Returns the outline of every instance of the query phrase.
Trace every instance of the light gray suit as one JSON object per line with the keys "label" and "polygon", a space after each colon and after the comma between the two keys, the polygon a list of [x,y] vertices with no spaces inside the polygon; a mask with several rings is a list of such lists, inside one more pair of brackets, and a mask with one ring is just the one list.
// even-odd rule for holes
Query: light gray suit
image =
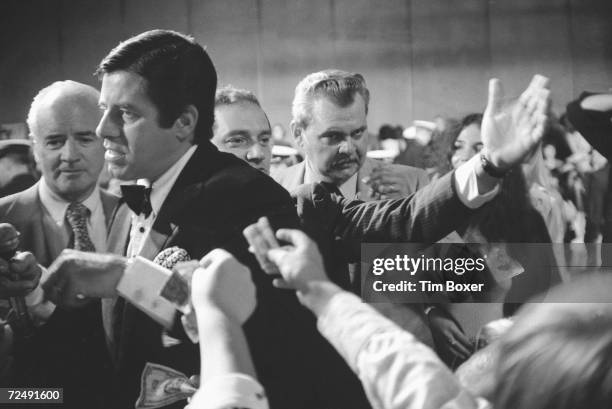
{"label": "light gray suit", "polygon": [[[306,161],[304,161],[285,169],[278,170],[270,175],[289,192],[293,192],[296,188],[304,183],[305,175]],[[427,173],[422,169],[405,165],[389,164],[392,170],[404,176],[409,189],[408,196],[429,183]],[[362,181],[363,179],[371,175],[372,171],[377,165],[377,160],[366,158],[363,165],[358,172],[357,183],[357,199],[364,201],[369,201],[376,200],[368,194],[370,187]]]}

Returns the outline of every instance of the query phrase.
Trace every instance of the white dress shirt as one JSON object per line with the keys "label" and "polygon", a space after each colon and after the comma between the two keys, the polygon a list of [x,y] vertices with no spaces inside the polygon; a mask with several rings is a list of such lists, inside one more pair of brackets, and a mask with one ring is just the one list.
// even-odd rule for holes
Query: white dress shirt
{"label": "white dress shirt", "polygon": [[139,179],[136,184],[152,187],[150,199],[152,211],[147,218],[143,214],[137,215],[132,212],[132,222],[130,234],[130,240],[128,245],[127,256],[131,258],[139,255],[147,239],[161,207],[181,172],[198,147],[194,145],[187,150],[183,156],[155,181],[151,184],[147,179]]}

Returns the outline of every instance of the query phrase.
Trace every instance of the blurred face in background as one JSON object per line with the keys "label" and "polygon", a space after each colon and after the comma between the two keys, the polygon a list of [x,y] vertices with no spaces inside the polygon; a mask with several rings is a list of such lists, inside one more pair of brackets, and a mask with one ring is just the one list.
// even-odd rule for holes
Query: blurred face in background
{"label": "blurred face in background", "polygon": [[345,182],[352,176],[358,172],[366,158],[368,139],[365,102],[362,96],[356,92],[352,103],[344,107],[339,106],[325,97],[316,98],[313,102],[310,121],[306,128],[297,125],[293,132],[299,145],[303,150],[311,168],[320,176],[322,181],[330,182],[339,186]]}
{"label": "blurred face in background", "polygon": [[271,130],[269,122],[263,110],[255,104],[248,102],[240,102],[233,104],[216,106],[215,111],[215,123],[212,141],[220,151],[228,152],[245,161],[255,168],[269,175],[272,152]]}
{"label": "blurred face in background", "polygon": [[480,127],[476,124],[471,124],[464,128],[459,134],[453,145],[452,149],[451,164],[455,169],[470,159],[475,155],[482,150],[483,146]]}

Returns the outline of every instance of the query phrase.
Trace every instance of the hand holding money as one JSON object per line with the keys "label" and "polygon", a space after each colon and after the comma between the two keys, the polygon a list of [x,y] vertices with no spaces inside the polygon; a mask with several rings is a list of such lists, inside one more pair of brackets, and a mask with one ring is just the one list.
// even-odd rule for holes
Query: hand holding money
{"label": "hand holding money", "polygon": [[255,223],[248,226],[244,229],[243,233],[250,246],[249,251],[254,254],[264,272],[268,274],[272,274],[281,275],[275,264],[270,261],[267,254],[268,250],[279,247],[279,243],[277,241],[268,219],[266,217],[262,217]]}
{"label": "hand holding money", "polygon": [[281,229],[276,232],[276,237],[280,240],[288,242],[288,246],[272,249],[268,251],[268,257],[278,268],[283,278],[275,279],[273,283],[276,287],[281,288],[294,289],[304,293],[308,291],[312,283],[329,281],[325,272],[322,258],[314,241],[309,238],[306,234],[298,230],[288,229]]}

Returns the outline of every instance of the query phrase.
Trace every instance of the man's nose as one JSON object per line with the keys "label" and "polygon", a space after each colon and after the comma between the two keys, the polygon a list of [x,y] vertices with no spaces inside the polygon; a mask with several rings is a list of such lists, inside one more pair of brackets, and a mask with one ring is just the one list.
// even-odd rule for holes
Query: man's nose
{"label": "man's nose", "polygon": [[104,113],[96,129],[96,135],[101,138],[112,138],[120,136],[120,127],[112,117],[111,112],[107,110]]}
{"label": "man's nose", "polygon": [[347,138],[340,144],[339,149],[339,153],[347,154],[349,155],[355,153],[356,149],[355,143],[351,137]]}
{"label": "man's nose", "polygon": [[60,159],[67,162],[77,162],[80,158],[80,153],[75,141],[69,137],[64,144],[61,151]]}
{"label": "man's nose", "polygon": [[265,152],[263,147],[258,143],[254,143],[248,151],[246,157],[247,161],[258,163],[264,160],[265,156]]}

